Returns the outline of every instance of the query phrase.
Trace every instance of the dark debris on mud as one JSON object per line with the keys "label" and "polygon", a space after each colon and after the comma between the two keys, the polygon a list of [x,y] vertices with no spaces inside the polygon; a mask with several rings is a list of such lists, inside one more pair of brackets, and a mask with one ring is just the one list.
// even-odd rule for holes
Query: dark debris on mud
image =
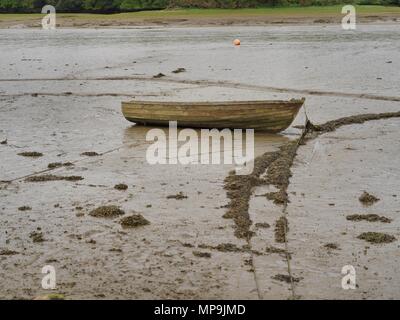
{"label": "dark debris on mud", "polygon": [[229,243],[221,243],[223,244],[219,244],[216,246],[209,245],[203,244],[199,244],[198,247],[204,249],[213,249],[222,252],[241,252],[245,251],[245,249],[237,246],[235,244]]}
{"label": "dark debris on mud", "polygon": [[123,217],[120,221],[121,226],[125,228],[133,228],[148,225],[151,223],[140,214],[134,214],[134,215]]}
{"label": "dark debris on mud", "polygon": [[92,151],[89,151],[81,153],[82,156],[86,156],[90,157],[99,156],[99,153]]}
{"label": "dark debris on mud", "polygon": [[338,244],[336,243],[328,243],[323,246],[327,249],[334,250],[340,250],[340,248]]}
{"label": "dark debris on mud", "polygon": [[205,258],[211,258],[211,253],[207,252],[198,251],[194,251],[192,252],[194,256]]}
{"label": "dark debris on mud", "polygon": [[34,231],[32,232],[31,232],[29,236],[35,244],[36,243],[44,242],[45,240],[42,232]]}
{"label": "dark debris on mud", "polygon": [[[255,233],[249,230],[252,223],[248,214],[249,203],[254,187],[261,185],[272,185],[279,189],[279,192],[270,193],[266,195],[276,203],[286,205],[288,202],[288,196],[286,191],[288,187],[291,174],[291,167],[299,145],[304,138],[304,133],[300,138],[289,142],[280,147],[278,151],[265,153],[254,160],[254,167],[253,172],[249,175],[237,175],[233,172],[226,178],[224,187],[227,191],[227,195],[230,200],[228,206],[228,211],[224,214],[223,218],[232,218],[235,222],[235,235],[239,238],[243,238],[250,239]],[[259,177],[267,171],[265,178]],[[308,126],[306,126],[305,133],[308,129]]]}
{"label": "dark debris on mud", "polygon": [[393,220],[384,216],[380,216],[376,214],[352,214],[354,215],[350,215],[346,216],[346,219],[350,221],[361,221],[376,222],[389,223]]}
{"label": "dark debris on mud", "polygon": [[265,250],[267,254],[268,253],[285,254],[285,255],[288,254],[290,258],[290,253],[288,252],[284,249],[279,248],[271,246],[267,246]]}
{"label": "dark debris on mud", "polygon": [[276,274],[276,275],[271,277],[272,279],[283,282],[289,283],[293,282],[298,283],[303,278],[298,278],[290,276],[291,275],[281,274]]}
{"label": "dark debris on mud", "polygon": [[379,201],[380,199],[371,194],[367,193],[369,192],[364,191],[362,195],[359,197],[359,201],[363,204],[368,206],[374,204],[374,203]]}
{"label": "dark debris on mud", "polygon": [[159,74],[154,75],[153,78],[160,78],[165,77],[165,74],[161,73],[157,73]]}
{"label": "dark debris on mud", "polygon": [[179,73],[185,72],[187,70],[185,68],[181,67],[178,68],[172,71],[172,73],[178,74]]}
{"label": "dark debris on mud", "polygon": [[18,210],[21,211],[29,211],[33,209],[29,206],[24,205],[24,206],[19,207]]}
{"label": "dark debris on mud", "polygon": [[285,204],[288,200],[288,196],[286,192],[283,190],[281,191],[276,192],[272,192],[265,194],[265,195],[268,200],[273,201],[274,204],[281,205]]}
{"label": "dark debris on mud", "polygon": [[[279,254],[286,253],[286,251],[285,250],[274,247],[267,247],[265,251],[265,252],[260,251],[251,249],[250,245],[245,245],[241,246],[241,247],[231,243],[222,243],[217,245],[199,244],[197,247],[201,249],[205,249],[214,250],[221,252],[238,253],[251,253],[258,256],[266,254],[276,253]],[[186,243],[182,246],[189,247],[194,247],[192,244]]]}
{"label": "dark debris on mud", "polygon": [[16,255],[19,253],[13,250],[5,249],[2,250],[0,250],[0,256],[7,256]]}
{"label": "dark debris on mud", "polygon": [[114,187],[114,189],[118,190],[123,191],[128,189],[128,185],[127,185],[123,183],[119,183],[121,184],[116,184]]}
{"label": "dark debris on mud", "polygon": [[94,217],[113,218],[125,214],[125,212],[117,206],[113,205],[108,205],[110,206],[101,206],[89,212],[89,215]]}
{"label": "dark debris on mud", "polygon": [[388,234],[377,232],[366,232],[362,233],[356,238],[364,240],[368,242],[376,244],[385,243],[389,243],[393,242],[397,240],[394,236]]}
{"label": "dark debris on mud", "polygon": [[33,157],[35,158],[44,156],[43,155],[43,153],[34,151],[32,152],[22,152],[17,154],[24,157]]}
{"label": "dark debris on mud", "polygon": [[171,195],[167,196],[167,199],[172,199],[181,200],[189,198],[185,195],[184,195],[182,191],[180,192],[179,193],[175,195]]}
{"label": "dark debris on mud", "polygon": [[75,181],[79,181],[84,179],[83,177],[79,176],[60,176],[49,174],[44,174],[46,175],[42,175],[32,176],[25,179],[26,182],[38,182],[57,181],[71,181],[71,182]]}
{"label": "dark debris on mud", "polygon": [[248,175],[237,175],[233,172],[226,178],[224,187],[227,191],[227,195],[230,200],[229,204],[227,205],[228,209],[223,217],[229,219],[233,219],[235,223],[235,235],[239,238],[250,238],[254,233],[249,229],[252,223],[248,211],[250,198],[254,187],[262,184],[262,180],[258,177],[266,170],[270,164],[278,158],[278,152],[269,152],[271,153],[266,153],[262,156],[255,159],[254,168],[252,173]]}
{"label": "dark debris on mud", "polygon": [[200,244],[199,243],[198,248],[205,249],[216,250],[220,252],[229,252],[233,253],[244,252],[251,252],[257,255],[262,255],[262,253],[258,251],[253,250],[252,251],[248,245],[244,245],[241,247],[231,243],[223,243],[215,246],[204,244]]}
{"label": "dark debris on mud", "polygon": [[256,223],[255,226],[257,228],[263,228],[267,229],[265,228],[270,228],[270,224],[269,224],[265,222],[259,222],[261,223]]}
{"label": "dark debris on mud", "polygon": [[286,239],[286,235],[288,230],[289,230],[288,225],[288,221],[286,217],[284,216],[282,216],[276,221],[275,226],[275,241],[278,243],[285,243]]}
{"label": "dark debris on mud", "polygon": [[61,167],[68,167],[73,166],[73,163],[69,162],[62,163],[60,162],[56,162],[52,163],[49,163],[48,166],[49,169],[53,169]]}

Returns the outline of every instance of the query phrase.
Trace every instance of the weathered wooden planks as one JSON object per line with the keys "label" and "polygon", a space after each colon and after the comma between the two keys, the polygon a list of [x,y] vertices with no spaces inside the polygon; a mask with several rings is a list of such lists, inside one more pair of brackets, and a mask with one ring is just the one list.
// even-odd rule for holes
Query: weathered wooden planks
{"label": "weathered wooden planks", "polygon": [[122,113],[127,120],[138,124],[142,124],[168,126],[169,121],[177,121],[179,127],[212,128],[231,128],[252,129],[273,132],[278,132],[286,129],[293,121],[305,100],[301,100],[279,101],[281,100],[263,101],[218,102],[168,102],[138,101],[122,102]]}

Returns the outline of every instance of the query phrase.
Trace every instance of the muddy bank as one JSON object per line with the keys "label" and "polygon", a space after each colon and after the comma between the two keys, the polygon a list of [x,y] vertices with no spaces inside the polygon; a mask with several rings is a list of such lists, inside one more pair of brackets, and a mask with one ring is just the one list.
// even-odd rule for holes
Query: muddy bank
{"label": "muddy bank", "polygon": [[[343,16],[338,8],[337,13],[276,13],[271,12],[266,14],[258,13],[257,12],[248,14],[241,12],[229,14],[208,14],[198,15],[188,14],[172,15],[168,14],[162,15],[156,15],[147,17],[136,14],[120,15],[116,14],[112,15],[96,15],[94,19],[90,15],[68,14],[57,14],[57,27],[62,28],[125,28],[143,26],[173,26],[177,27],[194,26],[248,26],[271,25],[282,25],[313,24],[318,25],[335,24],[339,24]],[[25,14],[0,20],[0,28],[41,28],[41,20],[42,16]],[[395,12],[382,13],[378,12],[373,14],[367,13],[357,13],[357,23],[392,23],[400,20],[400,14]]]}

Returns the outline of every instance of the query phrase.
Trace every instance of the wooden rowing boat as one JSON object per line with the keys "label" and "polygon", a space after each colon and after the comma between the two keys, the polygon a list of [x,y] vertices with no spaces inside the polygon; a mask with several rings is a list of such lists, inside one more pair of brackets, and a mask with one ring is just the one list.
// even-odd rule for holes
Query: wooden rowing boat
{"label": "wooden rowing boat", "polygon": [[304,102],[304,98],[300,100],[278,101],[280,100],[264,101],[217,102],[168,102],[138,101],[122,102],[122,113],[127,120],[139,124],[147,125],[168,126],[170,121],[177,121],[178,126],[182,127],[205,128],[233,128],[261,130],[271,132],[279,132],[284,130],[290,126]]}

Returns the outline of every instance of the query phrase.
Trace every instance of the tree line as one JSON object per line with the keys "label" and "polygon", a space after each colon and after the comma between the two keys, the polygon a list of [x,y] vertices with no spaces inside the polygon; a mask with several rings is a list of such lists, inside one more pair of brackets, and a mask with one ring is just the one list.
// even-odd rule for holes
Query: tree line
{"label": "tree line", "polygon": [[40,12],[42,7],[47,4],[55,6],[58,12],[90,12],[107,13],[154,9],[161,9],[177,7],[192,8],[238,8],[268,6],[297,6],[320,5],[318,6],[346,3],[389,5],[400,5],[400,0],[352,0],[354,1],[344,0],[0,0],[0,12],[8,12],[12,13],[21,12]]}

